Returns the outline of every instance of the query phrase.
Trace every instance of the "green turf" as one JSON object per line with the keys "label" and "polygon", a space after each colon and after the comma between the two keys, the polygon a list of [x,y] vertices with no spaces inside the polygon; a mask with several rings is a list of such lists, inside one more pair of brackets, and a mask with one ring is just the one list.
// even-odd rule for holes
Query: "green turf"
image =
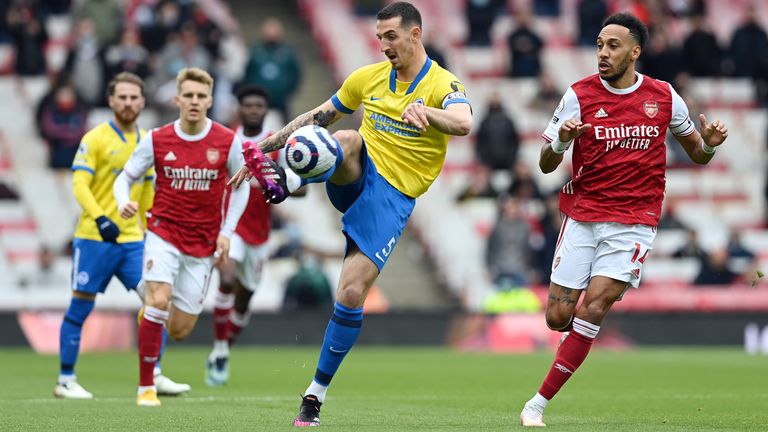
{"label": "green turf", "polygon": [[[79,381],[97,397],[92,401],[55,400],[51,394],[57,372],[57,357],[36,355],[27,350],[0,350],[0,431],[102,431],[106,430],[145,431],[287,431],[298,407],[299,397],[314,372],[317,349],[236,347],[233,352],[231,383],[225,387],[212,389],[203,384],[203,365],[208,348],[173,346],[164,360],[164,370],[172,378],[192,384],[193,392],[186,397],[164,398],[161,408],[136,408],[134,399],[137,370],[135,353],[83,354],[78,367]],[[576,375],[550,405],[544,418],[551,431],[764,431],[768,429],[768,357],[749,356],[736,349],[649,349],[623,352],[594,351]],[[499,355],[455,352],[439,349],[378,348],[357,347],[350,355],[335,380],[322,412],[323,429],[337,431],[432,431],[518,430],[518,415],[523,403],[534,393],[550,364],[553,354],[546,352],[530,355]]]}

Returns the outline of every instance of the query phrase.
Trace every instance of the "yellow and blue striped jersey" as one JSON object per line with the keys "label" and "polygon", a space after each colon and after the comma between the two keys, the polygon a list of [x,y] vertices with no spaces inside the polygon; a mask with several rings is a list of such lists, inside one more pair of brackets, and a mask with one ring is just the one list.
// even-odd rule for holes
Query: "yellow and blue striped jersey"
{"label": "yellow and blue striped jersey", "polygon": [[150,168],[143,178],[133,184],[131,191],[131,200],[141,203],[138,215],[127,220],[120,217],[113,191],[113,183],[146,131],[138,128],[136,132],[124,133],[110,120],[97,126],[83,136],[72,166],[74,195],[83,209],[74,236],[77,238],[102,241],[95,219],[103,215],[111,219],[120,229],[119,243],[141,241],[144,237],[140,222],[151,205],[154,194],[154,169]]}
{"label": "yellow and blue striped jersey", "polygon": [[426,191],[438,175],[445,160],[448,136],[431,126],[424,132],[409,124],[403,123],[401,116],[407,106],[414,102],[441,109],[453,103],[469,103],[463,85],[453,74],[428,58],[413,82],[402,82],[396,79],[396,72],[388,61],[372,64],[358,69],[349,76],[331,99],[336,109],[345,113],[352,113],[362,104],[364,108],[363,120],[359,131],[365,141],[368,153],[375,164],[379,173],[392,185],[407,196],[418,197]]}

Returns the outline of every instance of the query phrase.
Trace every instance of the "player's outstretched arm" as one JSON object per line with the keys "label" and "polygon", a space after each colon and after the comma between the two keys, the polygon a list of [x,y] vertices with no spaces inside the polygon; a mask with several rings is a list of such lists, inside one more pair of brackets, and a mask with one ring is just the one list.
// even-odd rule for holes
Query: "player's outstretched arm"
{"label": "player's outstretched arm", "polygon": [[[301,127],[307,125],[317,125],[323,127],[327,127],[341,118],[344,114],[336,109],[330,99],[315,109],[314,109],[298,116],[276,133],[259,143],[259,147],[264,154],[283,148],[290,134]],[[237,188],[244,182],[249,181],[252,177],[249,170],[246,166],[242,166],[230,179],[226,185]]]}
{"label": "player's outstretched arm", "polygon": [[291,133],[303,126],[308,125],[317,125],[326,128],[342,117],[343,113],[337,110],[329,98],[325,103],[316,108],[298,116],[279,131],[258,144],[264,153],[268,153],[279,149],[285,146],[287,140]]}
{"label": "player's outstretched arm", "polygon": [[419,103],[411,103],[406,108],[402,115],[403,122],[414,126],[423,131],[430,125],[441,132],[449,135],[462,136],[468,135],[471,130],[473,122],[471,108],[469,104],[463,103],[457,103],[449,105],[444,109],[429,107]]}
{"label": "player's outstretched arm", "polygon": [[690,134],[683,136],[675,136],[676,140],[681,144],[692,161],[699,164],[707,164],[714,156],[717,147],[724,142],[728,135],[728,130],[724,123],[719,120],[708,123],[705,114],[700,114],[701,133],[695,130]]}

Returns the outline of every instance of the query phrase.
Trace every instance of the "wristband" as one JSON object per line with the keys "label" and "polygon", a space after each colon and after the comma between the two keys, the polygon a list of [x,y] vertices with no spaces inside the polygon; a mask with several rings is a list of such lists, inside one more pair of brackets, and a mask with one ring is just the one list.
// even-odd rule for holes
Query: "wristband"
{"label": "wristband", "polygon": [[716,147],[712,147],[706,144],[702,138],[701,144],[702,150],[707,154],[715,154],[716,150]]}
{"label": "wristband", "polygon": [[565,142],[561,142],[558,137],[558,139],[553,140],[550,144],[551,147],[554,152],[558,154],[563,154],[570,146],[572,142],[572,141]]}

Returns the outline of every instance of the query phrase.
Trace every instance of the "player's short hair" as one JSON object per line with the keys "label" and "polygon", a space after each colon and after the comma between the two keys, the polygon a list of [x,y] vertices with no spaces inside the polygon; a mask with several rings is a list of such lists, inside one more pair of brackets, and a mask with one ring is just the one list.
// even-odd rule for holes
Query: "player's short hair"
{"label": "player's short hair", "polygon": [[642,49],[644,49],[645,45],[649,38],[649,33],[646,25],[635,16],[631,14],[621,12],[623,13],[617,13],[607,17],[603,23],[603,27],[613,24],[625,27],[629,30],[630,34]]}
{"label": "player's short hair", "polygon": [[395,2],[381,9],[377,14],[376,19],[379,20],[385,20],[397,17],[401,17],[401,27],[405,27],[415,25],[421,28],[422,26],[422,20],[421,15],[417,8],[410,3],[404,2]]}
{"label": "player's short hair", "polygon": [[182,83],[186,81],[192,81],[204,84],[210,87],[211,95],[213,91],[214,81],[210,74],[206,71],[200,68],[192,67],[181,69],[177,75],[176,79],[177,85],[177,90],[180,91]]}
{"label": "player's short hair", "polygon": [[235,95],[237,100],[241,104],[246,97],[251,96],[259,96],[265,99],[268,106],[270,102],[270,97],[268,92],[263,87],[254,85],[246,85],[239,89],[238,90]]}
{"label": "player's short hair", "polygon": [[128,83],[136,85],[140,88],[141,94],[143,98],[145,95],[145,85],[143,80],[137,75],[133,73],[129,72],[120,72],[110,81],[107,87],[107,92],[108,96],[114,96],[117,84],[122,83]]}

